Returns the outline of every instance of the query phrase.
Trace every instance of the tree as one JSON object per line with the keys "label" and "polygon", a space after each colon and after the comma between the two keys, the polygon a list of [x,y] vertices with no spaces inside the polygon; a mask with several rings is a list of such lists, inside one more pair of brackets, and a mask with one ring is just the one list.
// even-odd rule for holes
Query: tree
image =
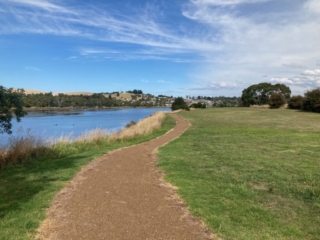
{"label": "tree", "polygon": [[283,95],[285,99],[289,99],[291,94],[291,91],[289,87],[283,84],[277,84],[273,85],[270,83],[265,82],[263,83],[255,84],[250,86],[242,91],[241,102],[242,102],[242,106],[247,107],[251,105],[259,105],[268,104],[269,99],[272,94],[274,94],[278,93]]}
{"label": "tree", "polygon": [[188,112],[189,108],[188,106],[182,97],[177,97],[179,98],[176,98],[174,102],[172,104],[172,111],[174,111],[180,109],[187,110]]}
{"label": "tree", "polygon": [[26,115],[26,113],[23,109],[23,104],[24,90],[22,89],[13,90],[13,88],[6,89],[5,87],[1,86],[0,87],[0,133],[6,133],[11,134],[12,123],[11,122],[14,114],[18,122],[20,122],[22,117]]}
{"label": "tree", "polygon": [[320,88],[318,88],[310,91],[308,91],[305,93],[305,97],[303,98],[302,109],[306,111],[309,111],[316,112],[320,113]]}

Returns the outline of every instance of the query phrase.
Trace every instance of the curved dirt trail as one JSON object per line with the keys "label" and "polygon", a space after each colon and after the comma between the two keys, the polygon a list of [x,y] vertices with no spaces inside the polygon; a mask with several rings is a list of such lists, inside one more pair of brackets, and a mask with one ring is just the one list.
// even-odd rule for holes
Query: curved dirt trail
{"label": "curved dirt trail", "polygon": [[184,206],[175,195],[173,190],[165,186],[158,169],[156,165],[155,150],[181,135],[191,125],[186,120],[176,115],[171,115],[177,122],[175,128],[164,135],[148,142],[114,151],[95,160],[87,166],[56,196],[52,206],[48,211],[48,217],[41,226],[38,237],[42,239],[72,239],[76,240],[85,239],[106,239],[110,240],[117,239],[122,240],[147,239],[182,240],[210,239],[208,230],[200,222],[190,215]]}

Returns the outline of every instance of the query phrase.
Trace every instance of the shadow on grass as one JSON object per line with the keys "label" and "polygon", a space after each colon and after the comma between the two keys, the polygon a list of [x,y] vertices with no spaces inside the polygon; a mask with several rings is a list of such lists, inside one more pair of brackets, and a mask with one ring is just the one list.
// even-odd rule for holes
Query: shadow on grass
{"label": "shadow on grass", "polygon": [[[49,159],[41,159],[33,162],[20,164],[20,165],[8,168],[5,170],[0,172],[0,218],[3,218],[11,212],[19,212],[31,199],[34,201],[34,197],[44,191],[54,188],[58,189],[60,182],[72,178],[75,173],[79,170],[81,166],[90,160],[86,155],[89,154],[84,154],[55,160]],[[40,198],[39,202],[36,201],[32,204],[42,204]]]}

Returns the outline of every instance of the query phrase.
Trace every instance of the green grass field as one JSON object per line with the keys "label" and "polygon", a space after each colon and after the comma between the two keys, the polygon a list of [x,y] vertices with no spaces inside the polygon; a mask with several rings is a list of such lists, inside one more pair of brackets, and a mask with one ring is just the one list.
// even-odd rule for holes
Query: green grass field
{"label": "green grass field", "polygon": [[190,121],[193,125],[182,136],[159,150],[159,166],[166,174],[166,179],[179,188],[178,192],[187,203],[192,213],[200,218],[209,226],[213,233],[224,239],[320,239],[320,114],[310,113],[284,109],[277,110],[244,108],[221,108],[200,110],[178,113]]}
{"label": "green grass field", "polygon": [[135,139],[119,141],[114,143],[102,142],[99,144],[87,142],[84,144],[76,144],[62,145],[66,147],[60,150],[62,153],[62,157],[41,159],[34,159],[30,162],[12,166],[0,171],[0,240],[34,239],[35,231],[41,222],[45,217],[45,211],[50,205],[55,194],[64,187],[82,167],[87,164],[94,158],[102,155],[111,150],[143,142],[154,138],[163,134],[169,130],[175,125],[175,121],[171,117],[167,116],[164,121],[161,128],[153,133],[142,137],[141,136]]}

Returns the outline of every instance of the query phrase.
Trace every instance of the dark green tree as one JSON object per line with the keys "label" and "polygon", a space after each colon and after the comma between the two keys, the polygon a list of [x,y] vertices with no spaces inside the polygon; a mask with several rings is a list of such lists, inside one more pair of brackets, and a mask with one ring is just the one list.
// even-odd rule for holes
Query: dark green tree
{"label": "dark green tree", "polygon": [[187,110],[188,112],[189,108],[188,106],[182,97],[177,97],[179,98],[176,98],[174,102],[172,104],[172,111],[174,111],[180,109]]}
{"label": "dark green tree", "polygon": [[320,113],[320,88],[319,88],[308,91],[305,93],[305,97],[303,98],[302,109],[306,111],[316,112]]}
{"label": "dark green tree", "polygon": [[21,122],[21,117],[25,116],[27,114],[26,113],[23,109],[23,104],[24,90],[22,89],[13,90],[13,88],[8,89],[2,86],[0,86],[0,133],[6,133],[10,134],[13,132],[11,131],[12,125],[11,121],[14,115],[19,123],[20,120]]}
{"label": "dark green tree", "polygon": [[291,94],[291,91],[289,87],[283,84],[276,84],[272,85],[271,83],[263,82],[264,83],[255,84],[250,86],[242,91],[241,102],[243,107],[248,107],[251,105],[259,105],[268,104],[269,99],[272,94],[274,94],[279,93],[283,95],[285,99],[289,99]]}

